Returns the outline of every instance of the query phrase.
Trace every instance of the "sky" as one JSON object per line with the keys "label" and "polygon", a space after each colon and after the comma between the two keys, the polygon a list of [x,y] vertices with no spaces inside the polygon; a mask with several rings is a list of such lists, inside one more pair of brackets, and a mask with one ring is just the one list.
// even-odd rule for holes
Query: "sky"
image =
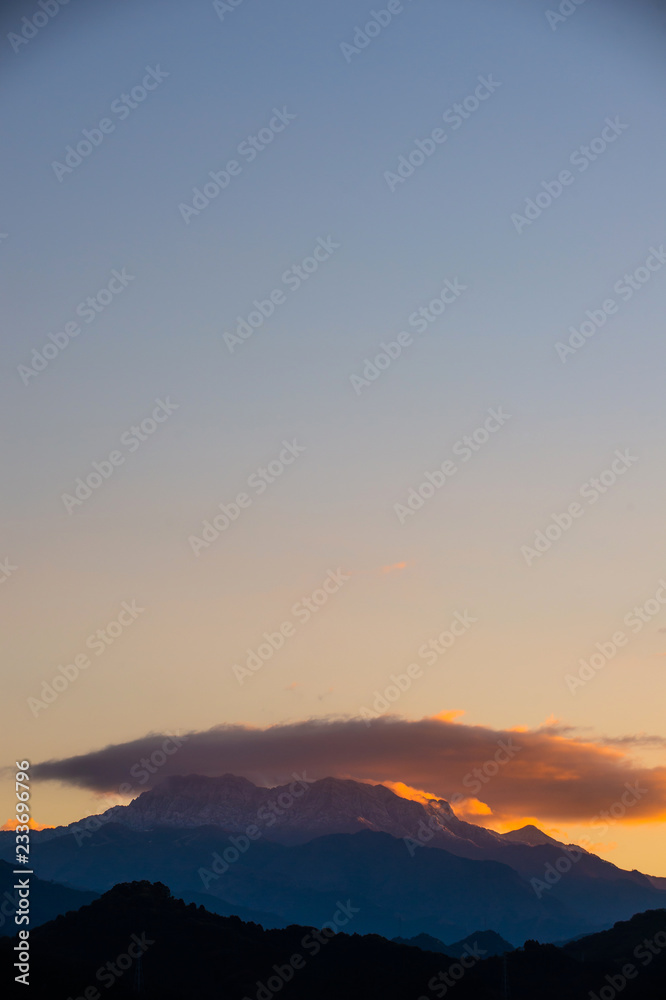
{"label": "sky", "polygon": [[[664,535],[663,309],[666,299],[664,10],[656,2],[556,3],[418,0],[373,7],[357,2],[142,3],[67,4],[44,23],[31,2],[5,6],[1,19],[4,142],[15,151],[0,164],[3,313],[0,376],[2,472],[3,761],[66,762],[34,783],[33,816],[38,824],[66,823],[120,800],[127,754],[109,781],[75,776],[66,761],[172,732],[203,740],[209,755],[195,764],[278,781],[278,764],[258,765],[249,747],[317,719],[336,747],[349,738],[358,753],[319,752],[314,730],[297,753],[343,776],[400,783],[430,794],[454,794],[466,772],[510,732],[529,734],[529,768],[519,755],[459,810],[500,830],[531,820],[569,840],[588,836],[599,812],[619,801],[626,781],[641,779],[648,790],[602,837],[597,853],[622,866],[665,876],[666,542]],[[419,752],[388,755],[381,738],[390,715],[411,734]],[[230,761],[209,732],[245,732],[250,744]],[[433,767],[417,766],[431,724],[445,743]],[[377,741],[369,757],[343,726],[356,718],[354,731]],[[167,767],[185,768],[184,749]]]}

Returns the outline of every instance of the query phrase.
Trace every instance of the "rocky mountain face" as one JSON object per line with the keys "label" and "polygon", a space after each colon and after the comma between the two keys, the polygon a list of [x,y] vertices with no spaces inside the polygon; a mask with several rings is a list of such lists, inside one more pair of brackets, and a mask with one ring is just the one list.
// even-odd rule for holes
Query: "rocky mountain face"
{"label": "rocky mountain face", "polygon": [[[625,871],[580,848],[558,842],[532,825],[502,835],[458,818],[448,801],[439,799],[423,803],[401,797],[383,785],[329,777],[313,781],[304,773],[293,775],[293,782],[272,788],[258,787],[248,780],[231,774],[215,777],[196,775],[169,777],[125,806],[115,806],[96,817],[91,817],[54,832],[93,831],[108,823],[117,823],[140,832],[166,827],[182,829],[213,825],[236,835],[255,825],[265,839],[285,845],[302,844],[320,836],[365,831],[383,832],[398,838],[411,838],[416,846],[438,847],[465,859],[502,861],[528,878],[542,878],[548,867],[574,849],[576,873],[609,880],[628,879],[646,887],[664,889],[666,880],[656,880],[635,871]],[[48,837],[54,833],[46,830],[41,836]]]}
{"label": "rocky mountain face", "polygon": [[[370,830],[386,832],[398,837],[414,835],[422,821],[436,833],[466,839],[464,829],[472,825],[459,822],[448,803],[443,800],[432,802],[425,807],[417,802],[400,797],[385,786],[331,778],[312,781],[303,772],[288,784],[272,788],[258,787],[248,780],[229,774],[218,777],[206,777],[195,775],[170,777],[126,806],[112,807],[99,817],[101,822],[117,822],[136,830],[148,830],[159,826],[188,827],[215,825],[231,832],[241,832],[251,823],[267,828],[264,833],[269,839],[283,843],[302,843],[317,836]],[[479,828],[473,827],[469,832],[476,836]]]}
{"label": "rocky mountain face", "polygon": [[[247,779],[229,774],[218,777],[194,775],[169,777],[125,806],[115,806],[96,817],[90,817],[53,832],[68,832],[76,826],[94,829],[109,822],[119,823],[133,830],[149,831],[161,826],[183,828],[213,825],[233,833],[241,833],[250,825],[257,825],[267,839],[284,844],[304,843],[318,836],[367,830],[388,833],[396,837],[413,837],[423,845],[440,846],[462,857],[492,857],[506,845],[506,837],[458,819],[449,803],[442,799],[422,803],[399,796],[385,786],[328,777],[313,781],[301,772],[290,783],[272,788],[258,787]],[[542,834],[545,842],[556,843]]]}

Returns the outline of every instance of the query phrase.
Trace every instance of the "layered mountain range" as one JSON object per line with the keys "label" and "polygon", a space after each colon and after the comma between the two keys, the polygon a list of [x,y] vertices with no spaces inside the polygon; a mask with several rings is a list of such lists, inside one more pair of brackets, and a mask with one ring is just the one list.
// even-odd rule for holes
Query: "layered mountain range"
{"label": "layered mountain range", "polygon": [[[478,934],[445,950],[433,937],[402,943],[359,933],[357,909],[344,903],[329,912],[326,933],[310,923],[269,930],[233,917],[221,917],[173,896],[165,885],[143,881],[117,885],[94,902],[33,930],[30,936],[30,996],[35,1000],[57,997],[143,997],[147,1000],[189,1000],[193,997],[233,1000],[271,1000],[277,995],[289,1000],[337,1000],[342,996],[351,1000],[445,997],[454,987],[457,1000],[559,1000],[563,998],[624,996],[629,1000],[662,1000],[666,970],[666,910],[648,911],[603,932],[560,947],[527,941],[524,948],[505,954],[504,942],[491,935]],[[9,969],[16,960],[15,940],[0,937],[0,957]]]}
{"label": "layered mountain range", "polygon": [[[411,938],[424,933],[450,943],[480,930],[492,930],[517,944],[529,937],[554,942],[591,932],[642,911],[666,906],[666,880],[623,870],[579,848],[561,844],[533,826],[502,835],[459,819],[446,800],[413,801],[399,796],[384,786],[331,778],[311,781],[302,773],[284,786],[265,789],[237,776],[206,777],[197,775],[169,777],[131,802],[69,826],[32,833],[32,855],[37,874],[76,889],[103,893],[118,882],[146,879],[166,882],[183,898],[224,915],[235,914],[268,927],[320,923],[343,896],[360,910],[355,922],[360,932]],[[10,859],[13,841],[11,834],[0,835],[0,857]]]}

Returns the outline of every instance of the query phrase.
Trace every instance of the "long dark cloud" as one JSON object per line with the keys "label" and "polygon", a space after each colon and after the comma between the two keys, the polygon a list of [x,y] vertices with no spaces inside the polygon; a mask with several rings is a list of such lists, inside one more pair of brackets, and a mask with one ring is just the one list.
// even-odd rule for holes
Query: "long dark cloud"
{"label": "long dark cloud", "polygon": [[[628,822],[666,817],[666,767],[647,768],[634,765],[623,749],[598,741],[577,739],[552,727],[534,731],[503,731],[433,718],[413,721],[385,716],[368,724],[361,719],[317,720],[259,728],[225,724],[206,731],[188,733],[179,750],[166,758],[151,780],[154,785],[168,775],[193,773],[213,776],[234,772],[264,786],[287,782],[294,771],[304,771],[312,778],[335,776],[382,782],[401,782],[448,799],[458,795],[475,796],[489,805],[496,817],[532,816],[551,821],[586,822],[619,801],[629,783],[640,789],[639,801],[626,813]],[[131,769],[160,748],[168,734],[150,734],[140,739],[74,757],[40,763],[32,768],[35,780],[53,780],[101,792],[117,792],[121,786],[132,784]],[[502,744],[519,749],[497,769],[494,762]],[[475,793],[475,768],[484,777]],[[146,790],[150,782],[135,791]]]}

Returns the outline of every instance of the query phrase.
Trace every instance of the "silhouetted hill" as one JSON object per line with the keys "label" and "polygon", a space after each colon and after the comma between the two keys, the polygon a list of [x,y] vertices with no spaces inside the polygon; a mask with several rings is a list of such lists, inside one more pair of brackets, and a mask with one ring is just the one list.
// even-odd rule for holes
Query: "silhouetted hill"
{"label": "silhouetted hill", "polygon": [[482,948],[488,957],[503,954],[514,950],[514,946],[493,931],[484,930],[476,932],[459,941],[449,944],[445,944],[438,939],[426,934],[421,934],[409,939],[397,937],[393,939],[394,943],[403,944],[438,953],[442,953],[452,957],[459,957],[465,953],[466,947],[475,944]]}
{"label": "silhouetted hill", "polygon": [[[646,954],[652,954],[651,949],[642,947],[643,942],[650,941],[656,934],[660,936],[656,943],[658,950],[666,952],[666,910],[660,909],[637,914],[631,920],[618,922],[610,929],[565,944],[562,950],[577,959],[589,961],[603,961],[611,953],[620,964],[626,961],[642,962]],[[641,952],[637,955],[633,955],[637,945],[641,945]],[[664,984],[666,994],[666,980]]]}
{"label": "silhouetted hill", "polygon": [[442,941],[426,933],[422,933],[411,938],[396,937],[392,939],[393,943],[420,948],[421,950],[444,954],[452,955]]}
{"label": "silhouetted hill", "polygon": [[[277,993],[285,1000],[367,1000],[368,996],[391,1000],[442,997],[455,985],[456,1000],[501,1000],[505,979],[512,1000],[551,1000],[598,995],[611,978],[621,976],[621,965],[644,940],[665,942],[646,966],[634,957],[637,972],[620,990],[626,1000],[663,1000],[666,946],[666,910],[640,914],[625,924],[563,948],[531,942],[503,957],[484,957],[478,941],[468,947],[464,961],[390,942],[375,935],[363,936],[353,933],[358,915],[346,899],[328,914],[331,930],[295,926],[269,931],[234,917],[224,918],[172,897],[165,885],[140,882],[118,885],[90,905],[33,930],[29,938],[32,961],[30,996],[35,1000],[71,997],[143,997],[147,1000],[271,1000]],[[0,954],[11,964],[13,940],[0,939]]]}

